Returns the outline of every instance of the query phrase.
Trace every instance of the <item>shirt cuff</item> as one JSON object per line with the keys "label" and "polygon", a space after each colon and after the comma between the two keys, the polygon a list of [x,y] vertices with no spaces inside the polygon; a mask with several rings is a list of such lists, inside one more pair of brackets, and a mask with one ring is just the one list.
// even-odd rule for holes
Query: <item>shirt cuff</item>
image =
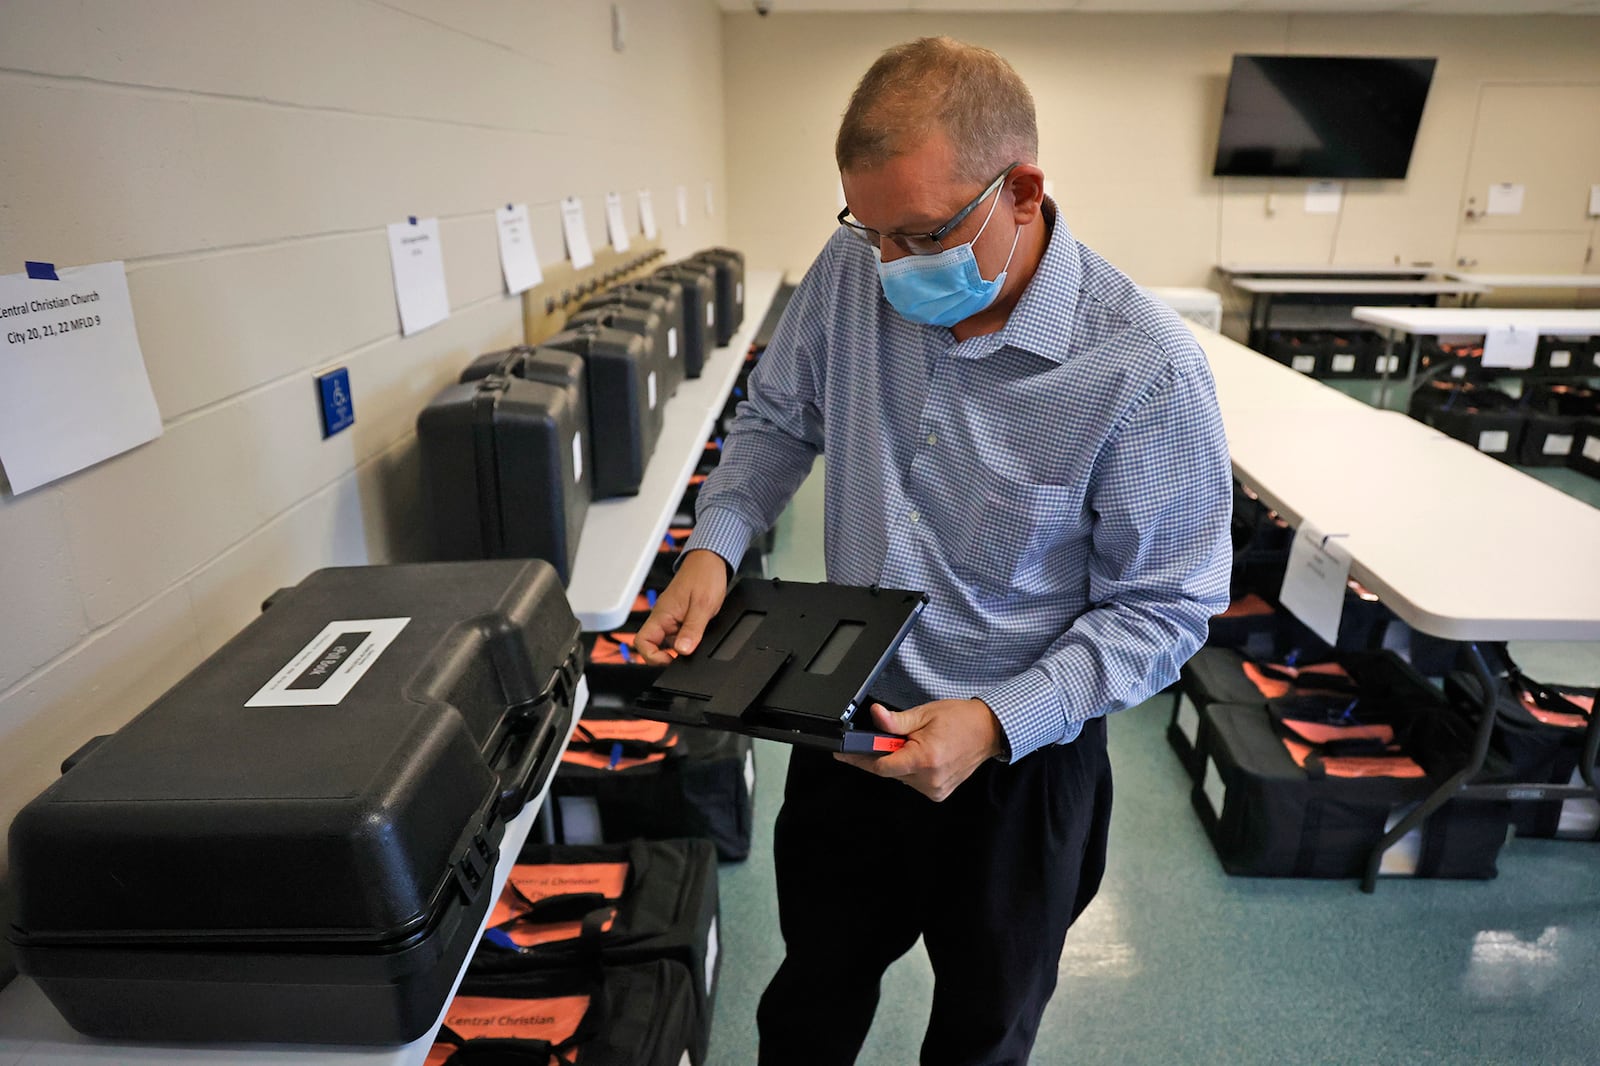
{"label": "shirt cuff", "polygon": [[679,562],[692,550],[709,550],[721,557],[732,571],[736,571],[754,534],[748,522],[734,511],[724,508],[713,508],[697,515],[694,531],[684,545]]}
{"label": "shirt cuff", "polygon": [[1061,698],[1055,686],[1041,669],[1032,668],[1005,683],[978,694],[978,698],[987,704],[998,720],[1008,743],[1009,755],[1007,761],[1014,762],[1042,746],[1059,743],[1075,737],[1077,729],[1070,730],[1071,736],[1065,735],[1066,714]]}

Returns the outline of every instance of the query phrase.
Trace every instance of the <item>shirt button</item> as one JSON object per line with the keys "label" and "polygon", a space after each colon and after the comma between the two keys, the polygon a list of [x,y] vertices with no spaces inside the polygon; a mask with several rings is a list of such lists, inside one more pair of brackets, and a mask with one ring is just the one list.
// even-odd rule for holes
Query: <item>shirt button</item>
{"label": "shirt button", "polygon": [[937,438],[936,434],[930,433],[927,438],[927,444],[932,446],[937,444]]}
{"label": "shirt button", "polygon": [[909,520],[913,523],[918,522],[920,517],[918,511],[912,510],[909,515]]}

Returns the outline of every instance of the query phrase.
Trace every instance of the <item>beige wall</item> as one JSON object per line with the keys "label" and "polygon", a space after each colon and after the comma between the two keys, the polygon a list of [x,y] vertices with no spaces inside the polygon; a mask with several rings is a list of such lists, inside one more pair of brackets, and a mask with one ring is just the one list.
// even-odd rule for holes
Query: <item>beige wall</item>
{"label": "beige wall", "polygon": [[[498,203],[528,201],[542,260],[563,257],[556,202],[569,193],[584,197],[592,244],[604,244],[603,193],[651,189],[668,251],[677,255],[724,240],[724,214],[705,216],[704,181],[724,200],[721,18],[711,0],[628,2],[628,49],[612,51],[609,4],[595,0],[507,4],[489,0],[188,0],[6,0],[0,34],[0,272],[20,271],[23,257],[69,265],[123,259],[165,434],[149,445],[20,498],[0,490],[0,825],[53,778],[60,760],[91,735],[118,727],[251,618],[264,595],[320,566],[415,558],[421,545],[413,423],[418,409],[474,355],[519,339],[520,301],[503,295],[492,212]],[[452,317],[421,335],[400,339],[384,227],[410,214],[440,217]],[[321,440],[312,373],[337,364],[349,367],[357,420],[351,431]],[[675,184],[690,186],[690,227],[676,225]]]}
{"label": "beige wall", "polygon": [[[725,59],[732,198],[731,239],[749,250],[752,265],[802,271],[828,236],[839,203],[831,142],[853,83],[884,47],[918,35],[946,33],[996,49],[1012,61],[1034,92],[1040,117],[1041,160],[1075,233],[1143,284],[1206,285],[1214,262],[1245,259],[1305,263],[1452,263],[1481,87],[1493,83],[1600,83],[1600,18],[1223,15],[785,15],[780,11],[765,19],[739,13],[725,16]],[[1349,183],[1341,215],[1306,215],[1303,210],[1304,181],[1209,177],[1231,55],[1248,52],[1437,55],[1439,64],[1407,181]],[[1512,243],[1504,269],[1576,271],[1570,239],[1531,234]],[[1559,113],[1526,116],[1552,142],[1586,135]],[[1574,208],[1579,253],[1595,236],[1595,225]]]}

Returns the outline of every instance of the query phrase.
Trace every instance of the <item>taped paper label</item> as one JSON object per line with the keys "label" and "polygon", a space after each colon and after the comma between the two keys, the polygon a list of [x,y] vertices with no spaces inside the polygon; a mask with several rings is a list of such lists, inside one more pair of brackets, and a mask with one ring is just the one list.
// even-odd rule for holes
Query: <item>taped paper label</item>
{"label": "taped paper label", "polygon": [[1304,523],[1295,531],[1279,601],[1327,643],[1336,645],[1351,561],[1349,556],[1336,538],[1325,536],[1309,523]]}
{"label": "taped paper label", "polygon": [[313,706],[334,706],[342,701],[410,621],[409,617],[394,618],[338,620],[330,622],[245,703],[245,707]]}
{"label": "taped paper label", "polygon": [[707,996],[711,994],[713,990],[716,967],[719,950],[718,927],[716,917],[713,916],[709,929],[706,946],[705,976]]}
{"label": "taped paper label", "polygon": [[667,334],[668,344],[668,354],[669,358],[676,358],[678,353],[678,342],[677,331],[675,327],[670,327]]}
{"label": "taped paper label", "polygon": [[1600,436],[1591,436],[1586,439],[1582,449],[1582,453],[1585,458],[1594,462],[1600,462]]}
{"label": "taped paper label", "polygon": [[1298,355],[1292,357],[1291,365],[1292,369],[1300,372],[1309,374],[1315,369],[1315,357],[1310,355]]}
{"label": "taped paper label", "polygon": [[1542,448],[1543,455],[1570,455],[1574,441],[1574,436],[1570,434],[1550,434],[1545,437]]}
{"label": "taped paper label", "polygon": [[1477,444],[1477,449],[1482,452],[1490,454],[1498,454],[1507,451],[1509,444],[1509,432],[1504,430],[1480,431]]}
{"label": "taped paper label", "polygon": [[1176,723],[1182,735],[1188,740],[1191,745],[1196,745],[1198,741],[1199,720],[1196,708],[1187,696],[1181,696],[1177,711]]}
{"label": "taped paper label", "polygon": [[575,433],[572,442],[573,466],[574,483],[581,483],[583,474],[581,431]]}
{"label": "taped paper label", "polygon": [[1335,373],[1350,373],[1354,371],[1356,359],[1354,355],[1346,354],[1341,354],[1333,357],[1332,362],[1332,368]]}
{"label": "taped paper label", "polygon": [[1207,755],[1205,762],[1202,783],[1202,791],[1214,815],[1219,819],[1224,808],[1226,795],[1226,789],[1213,758]]}
{"label": "taped paper label", "polygon": [[647,377],[648,405],[652,410],[656,407],[657,399],[656,373],[652,370]]}
{"label": "taped paper label", "polygon": [[1551,368],[1569,368],[1572,364],[1572,352],[1567,349],[1558,349],[1550,352],[1549,357],[1549,364]]}

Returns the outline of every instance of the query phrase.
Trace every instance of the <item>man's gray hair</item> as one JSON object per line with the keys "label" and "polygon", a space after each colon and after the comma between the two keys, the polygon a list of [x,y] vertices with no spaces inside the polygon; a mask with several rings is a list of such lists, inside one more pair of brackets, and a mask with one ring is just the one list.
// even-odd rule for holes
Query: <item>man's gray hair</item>
{"label": "man's gray hair", "polygon": [[1038,137],[1033,97],[1020,77],[1005,59],[989,50],[944,37],[925,37],[892,47],[875,61],[857,86],[845,111],[836,141],[836,162],[842,171],[870,169],[913,149],[932,132],[943,131],[955,149],[958,180],[985,182],[1012,162],[1037,163]]}

